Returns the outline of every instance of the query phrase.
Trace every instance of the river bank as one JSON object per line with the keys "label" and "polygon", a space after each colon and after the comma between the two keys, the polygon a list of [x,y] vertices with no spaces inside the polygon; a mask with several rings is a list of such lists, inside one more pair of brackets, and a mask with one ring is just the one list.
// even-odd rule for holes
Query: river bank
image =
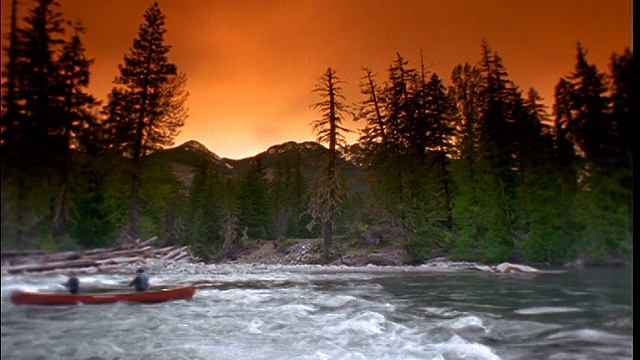
{"label": "river bank", "polygon": [[361,241],[357,242],[336,241],[330,255],[326,256],[322,239],[284,239],[272,241],[259,240],[246,243],[241,251],[237,252],[233,258],[212,262],[204,262],[199,258],[190,254],[188,247],[153,249],[145,242],[127,249],[115,248],[53,253],[27,252],[22,256],[3,254],[2,265],[2,274],[38,273],[43,272],[66,273],[133,273],[138,268],[142,267],[160,273],[175,271],[190,273],[207,273],[210,266],[241,266],[246,265],[275,267],[288,266],[309,266],[326,270],[339,269],[343,271],[355,271],[374,268],[390,270],[397,267],[401,271],[425,271],[446,272],[475,271],[501,273],[518,272],[531,273],[562,268],[613,267],[632,267],[632,263],[612,258],[595,262],[580,259],[564,264],[532,263],[515,263],[505,262],[492,264],[464,261],[453,261],[445,255],[434,257],[418,264],[411,262],[406,250],[394,244],[369,244]]}
{"label": "river bank", "polygon": [[[267,264],[290,265],[318,265],[361,267],[369,265],[382,266],[408,266],[413,265],[407,252],[404,248],[395,245],[352,243],[337,245],[328,261],[324,259],[324,248],[321,239],[297,239],[299,240],[254,241],[249,244],[232,259],[223,261],[223,263],[238,264]],[[579,259],[562,264],[536,263],[528,263],[522,264],[537,268],[563,266],[569,268],[632,266],[632,262],[612,257],[606,257],[597,260]],[[424,262],[424,264],[443,262],[456,263],[449,260],[447,256],[438,256]],[[480,266],[489,266],[498,264],[490,264],[468,263]]]}

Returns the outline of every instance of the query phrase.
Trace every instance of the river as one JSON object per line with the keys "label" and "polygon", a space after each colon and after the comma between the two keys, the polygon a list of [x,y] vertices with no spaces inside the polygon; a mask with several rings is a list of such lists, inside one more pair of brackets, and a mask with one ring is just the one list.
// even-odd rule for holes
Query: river
{"label": "river", "polygon": [[[628,268],[551,269],[535,274],[499,274],[463,271],[436,271],[423,267],[368,267],[356,269],[342,267],[241,265],[209,265],[198,270],[177,268],[160,272],[150,271],[152,283],[159,286],[194,284],[200,285],[193,299],[148,305],[120,303],[106,305],[48,306],[13,305],[9,297],[13,289],[61,291],[65,276],[58,273],[35,275],[3,275],[1,291],[2,311],[2,359],[397,359],[631,359],[633,355],[632,269]],[[132,277],[127,274],[96,274],[81,275],[83,287],[123,287]]]}

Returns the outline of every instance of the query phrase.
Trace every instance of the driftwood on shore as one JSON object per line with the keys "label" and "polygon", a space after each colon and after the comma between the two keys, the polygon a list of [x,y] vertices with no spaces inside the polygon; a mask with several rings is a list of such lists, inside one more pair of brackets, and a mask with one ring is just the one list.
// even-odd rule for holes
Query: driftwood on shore
{"label": "driftwood on shore", "polygon": [[197,262],[201,259],[192,256],[187,250],[187,246],[179,247],[171,246],[157,249],[150,246],[158,237],[154,237],[142,242],[138,240],[128,243],[126,247],[105,248],[77,251],[51,252],[41,251],[2,251],[2,274],[8,274],[49,271],[61,269],[77,269],[94,267],[100,270],[124,264],[132,264],[144,262],[149,259],[170,260],[182,260],[186,259],[192,262]]}

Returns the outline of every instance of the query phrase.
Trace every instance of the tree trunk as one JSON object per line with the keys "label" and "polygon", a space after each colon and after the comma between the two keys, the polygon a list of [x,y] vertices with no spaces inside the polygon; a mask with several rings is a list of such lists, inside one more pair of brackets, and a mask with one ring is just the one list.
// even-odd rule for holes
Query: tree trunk
{"label": "tree trunk", "polygon": [[139,166],[134,165],[132,170],[131,179],[131,190],[130,197],[129,216],[129,220],[128,225],[127,234],[131,240],[137,239],[138,235],[138,219],[139,199],[138,201],[139,193]]}
{"label": "tree trunk", "polygon": [[327,219],[324,224],[323,234],[324,238],[325,253],[328,253],[330,247],[331,247],[332,243],[332,239],[333,227],[331,219]]}

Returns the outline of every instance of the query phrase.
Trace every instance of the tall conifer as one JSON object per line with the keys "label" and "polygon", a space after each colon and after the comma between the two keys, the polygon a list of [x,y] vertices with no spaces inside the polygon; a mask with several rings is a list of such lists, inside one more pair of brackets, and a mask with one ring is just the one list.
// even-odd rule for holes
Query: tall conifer
{"label": "tall conifer", "polygon": [[125,55],[123,65],[119,65],[120,75],[113,81],[116,85],[109,96],[109,103],[104,109],[108,117],[106,125],[110,127],[111,139],[117,150],[122,151],[132,159],[131,190],[127,235],[131,238],[136,239],[138,232],[140,174],[142,159],[148,152],[161,146],[170,145],[184,123],[186,113],[183,108],[186,97],[184,89],[185,77],[177,72],[176,66],[168,61],[169,45],[164,44],[165,18],[157,3],[153,3],[144,14],[144,23],[140,26],[138,37],[134,41],[129,54]]}
{"label": "tall conifer", "polygon": [[340,184],[336,160],[340,155],[339,148],[346,145],[344,134],[349,131],[341,125],[345,115],[349,113],[342,94],[341,80],[337,77],[335,69],[329,68],[319,80],[314,90],[324,99],[312,106],[321,111],[321,117],[312,122],[313,128],[317,135],[318,142],[329,144],[326,162],[317,179],[308,211],[311,216],[312,220],[307,227],[311,229],[319,222],[323,229],[325,251],[327,255],[332,244],[333,232],[335,224],[334,218],[340,207],[341,202],[340,197],[343,190]]}

